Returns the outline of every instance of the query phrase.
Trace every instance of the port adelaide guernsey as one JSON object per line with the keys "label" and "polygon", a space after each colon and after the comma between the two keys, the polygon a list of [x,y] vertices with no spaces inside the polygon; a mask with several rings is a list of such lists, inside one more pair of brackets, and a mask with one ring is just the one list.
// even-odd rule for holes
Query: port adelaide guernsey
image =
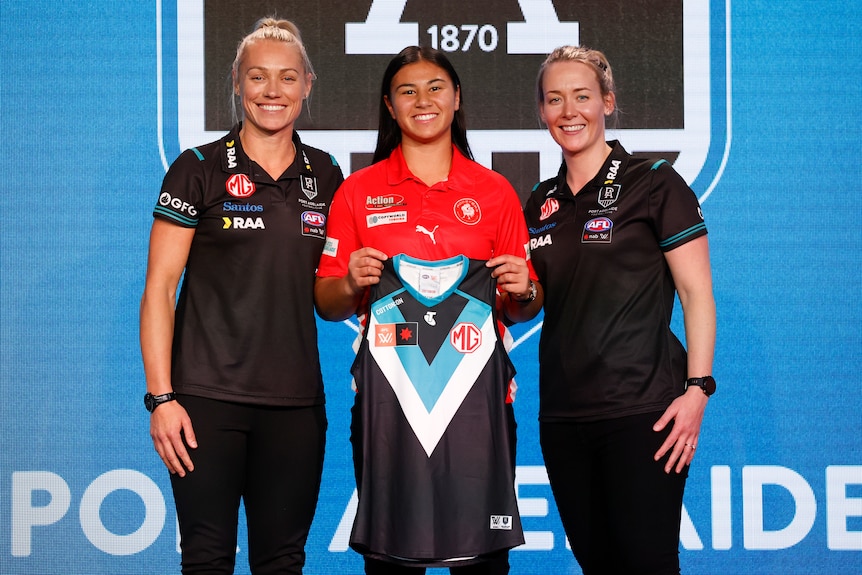
{"label": "port adelaide guernsey", "polygon": [[566,183],[566,166],[564,162],[557,177],[539,183],[526,202],[525,213],[530,235],[531,260],[545,292],[543,329],[540,340],[540,419],[589,421],[662,411],[683,391],[686,375],[686,351],[670,327],[676,289],[664,253],[707,233],[697,196],[667,161],[630,156],[616,140],[611,142],[612,150],[598,175],[574,195]]}
{"label": "port adelaide guernsey", "polygon": [[332,196],[344,177],[331,155],[303,144],[294,131],[295,162],[275,181],[243,152],[237,127],[218,141],[184,151],[171,166],[165,178],[153,216],[195,230],[176,310],[171,378],[176,392],[226,401],[283,406],[305,406],[321,404],[324,400],[318,354],[315,318],[312,303],[316,267],[325,241],[325,225]]}
{"label": "port adelaide guernsey", "polygon": [[349,544],[364,555],[408,565],[436,567],[466,564],[481,555],[514,547],[524,542],[514,489],[514,433],[507,415],[506,394],[515,370],[499,336],[495,306],[497,285],[483,262],[460,256],[431,263],[401,254],[386,260],[380,282],[370,288],[366,326],[352,370],[358,395],[361,454],[356,462],[360,500]]}

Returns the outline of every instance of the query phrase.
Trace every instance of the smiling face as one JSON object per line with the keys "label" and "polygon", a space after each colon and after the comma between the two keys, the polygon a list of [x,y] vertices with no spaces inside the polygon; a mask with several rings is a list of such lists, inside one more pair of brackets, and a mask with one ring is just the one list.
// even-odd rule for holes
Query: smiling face
{"label": "smiling face", "polygon": [[406,145],[436,143],[444,140],[451,144],[451,133],[453,118],[460,105],[460,92],[444,69],[430,62],[420,61],[403,66],[393,77],[390,87],[389,96],[384,96],[384,101],[391,115],[397,123],[401,131],[402,142]]}
{"label": "smiling face", "polygon": [[546,68],[542,82],[543,97],[539,105],[541,119],[546,124],[551,135],[563,150],[564,155],[570,157],[597,152],[605,148],[605,117],[614,111],[615,99],[613,93],[602,95],[599,81],[594,70],[584,63],[572,61],[559,61],[551,64]]}
{"label": "smiling face", "polygon": [[301,113],[303,100],[308,96],[312,86],[313,75],[305,71],[300,50],[295,46],[281,41],[265,39],[253,42],[246,47],[238,70],[234,76],[234,90],[240,97],[244,114],[244,129],[270,134],[285,130],[292,132],[294,123]]}

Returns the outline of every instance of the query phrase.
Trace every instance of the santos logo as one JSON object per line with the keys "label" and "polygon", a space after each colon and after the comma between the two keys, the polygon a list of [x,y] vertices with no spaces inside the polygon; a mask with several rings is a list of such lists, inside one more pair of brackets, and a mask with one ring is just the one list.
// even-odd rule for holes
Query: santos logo
{"label": "santos logo", "polygon": [[[806,479],[792,469],[779,466],[746,466],[741,469],[741,485],[735,485],[731,479],[731,467],[714,465],[711,469],[711,548],[724,551],[741,543],[746,550],[777,550],[791,548],[806,539],[818,517],[826,526],[826,543],[829,550],[862,551],[862,531],[850,529],[862,521],[862,497],[850,497],[862,487],[862,466],[830,466],[825,469],[825,491],[816,494]],[[158,487],[149,477],[135,470],[116,469],[95,478],[74,501],[83,535],[96,548],[109,555],[121,556],[139,553],[153,545],[167,525],[166,500]],[[68,525],[60,525],[73,506],[73,497],[68,483],[60,476],[49,471],[20,471],[12,473],[11,508],[11,554],[15,557],[27,557],[34,553],[33,541],[47,542],[61,538],[68,544]],[[516,477],[516,492],[527,486],[532,496],[517,499],[522,518],[531,518],[530,525],[539,526],[553,504],[546,471],[543,466],[518,466]],[[118,491],[127,491],[141,499],[143,512],[133,530],[115,534],[101,519],[118,503],[111,495]],[[330,552],[345,552],[358,500],[354,490],[328,547]],[[549,521],[548,530],[525,531],[526,544],[515,549],[522,551],[548,551],[565,544],[556,540]],[[695,526],[684,507],[680,543],[687,550],[703,550],[706,545],[699,533],[702,526]],[[780,509],[770,508],[765,502],[775,499],[764,495],[777,489],[784,493]],[[734,538],[734,524],[742,520],[741,542]],[[546,497],[535,497],[536,485],[548,488]],[[784,524],[776,524],[775,517],[788,518],[788,501],[793,514]],[[734,509],[741,509],[741,517],[734,517]]]}

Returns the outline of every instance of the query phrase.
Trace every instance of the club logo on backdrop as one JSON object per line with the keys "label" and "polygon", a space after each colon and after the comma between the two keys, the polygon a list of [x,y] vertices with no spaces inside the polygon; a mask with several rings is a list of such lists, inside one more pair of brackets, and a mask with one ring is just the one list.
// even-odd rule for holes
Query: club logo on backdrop
{"label": "club logo on backdrop", "polygon": [[[296,124],[305,143],[331,152],[347,174],[374,150],[376,140],[377,84],[390,57],[409,44],[429,45],[446,52],[461,76],[467,107],[470,144],[477,161],[505,172],[507,154],[528,155],[530,169],[505,174],[523,194],[539,180],[555,176],[560,163],[559,149],[544,129],[538,128],[533,81],[546,53],[562,44],[583,44],[609,53],[617,80],[640,89],[619,93],[619,104],[627,112],[620,128],[609,133],[609,137],[619,139],[630,152],[668,159],[704,201],[720,177],[729,148],[729,93],[726,6],[717,0],[684,0],[657,12],[647,3],[633,3],[626,0],[587,0],[576,2],[505,0],[496,3],[472,2],[453,12],[447,4],[404,0],[370,0],[345,10],[342,2],[323,0],[313,3],[285,0],[278,8],[299,26],[318,75],[309,104]],[[160,143],[164,168],[185,148],[213,141],[228,131],[232,123],[229,72],[237,43],[260,16],[256,7],[238,3],[206,3],[202,0],[156,0],[162,17],[160,29]],[[608,15],[625,11],[626,21],[608,21]],[[349,98],[345,97],[344,86],[351,86]]]}

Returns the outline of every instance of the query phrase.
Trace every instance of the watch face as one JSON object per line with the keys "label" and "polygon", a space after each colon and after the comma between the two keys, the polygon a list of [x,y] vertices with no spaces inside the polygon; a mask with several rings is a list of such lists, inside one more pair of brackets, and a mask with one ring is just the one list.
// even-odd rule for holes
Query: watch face
{"label": "watch face", "polygon": [[708,396],[713,394],[716,390],[716,383],[713,377],[707,375],[703,380],[703,388],[705,392]]}

